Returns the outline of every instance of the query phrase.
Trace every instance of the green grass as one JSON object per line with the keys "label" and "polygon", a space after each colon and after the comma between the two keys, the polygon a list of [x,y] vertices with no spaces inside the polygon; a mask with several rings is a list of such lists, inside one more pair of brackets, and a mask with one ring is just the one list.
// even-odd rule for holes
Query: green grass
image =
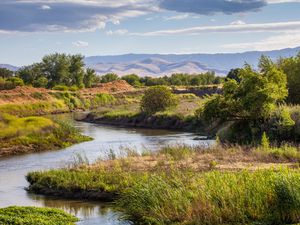
{"label": "green grass", "polygon": [[69,110],[64,103],[64,102],[58,100],[58,101],[51,102],[41,101],[37,103],[23,104],[10,104],[0,105],[0,114],[7,114],[19,116],[25,117],[23,116],[41,115],[53,113],[64,112],[68,112]]}
{"label": "green grass", "polygon": [[41,117],[26,117],[20,118],[10,115],[6,114],[0,115],[0,156],[14,154],[24,153],[34,151],[39,151],[56,149],[65,147],[69,146],[73,144],[91,140],[91,138],[81,135],[79,130],[75,129],[72,125],[64,122],[58,121],[53,121],[47,118]]}
{"label": "green grass", "polygon": [[5,208],[0,209],[0,224],[3,225],[74,225],[78,220],[77,218],[68,214],[61,210],[57,209],[46,208],[28,207],[20,207],[15,206],[11,207]]}

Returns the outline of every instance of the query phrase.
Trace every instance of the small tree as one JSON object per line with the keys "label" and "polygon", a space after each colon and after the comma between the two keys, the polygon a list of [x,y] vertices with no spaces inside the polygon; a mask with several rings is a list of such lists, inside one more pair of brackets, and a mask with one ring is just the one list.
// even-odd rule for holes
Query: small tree
{"label": "small tree", "polygon": [[145,93],[142,99],[141,104],[141,110],[146,113],[149,114],[153,114],[157,112],[166,110],[166,109],[171,107],[175,107],[178,103],[176,96],[172,93],[170,89],[164,86],[155,86],[150,88],[149,88]]}

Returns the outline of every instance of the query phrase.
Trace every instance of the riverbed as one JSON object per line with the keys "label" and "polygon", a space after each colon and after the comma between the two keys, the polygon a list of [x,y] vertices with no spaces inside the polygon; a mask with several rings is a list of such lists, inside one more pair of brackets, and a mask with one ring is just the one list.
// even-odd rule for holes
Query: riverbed
{"label": "riverbed", "polygon": [[119,221],[119,213],[115,211],[106,203],[86,201],[79,201],[53,198],[27,193],[25,189],[28,185],[25,176],[29,171],[44,170],[54,168],[64,167],[72,164],[79,155],[91,162],[101,158],[103,159],[113,152],[118,155],[123,153],[126,148],[134,149],[139,152],[146,151],[154,151],[162,146],[180,144],[208,146],[214,142],[210,140],[201,141],[193,139],[199,137],[192,133],[186,133],[173,131],[161,130],[126,128],[107,126],[82,122],[78,122],[73,119],[73,115],[60,115],[54,116],[60,119],[67,120],[71,122],[82,131],[82,133],[95,139],[92,141],[79,144],[61,150],[7,157],[0,159],[0,208],[14,205],[23,206],[40,206],[60,208],[80,218],[79,225],[92,225],[96,224],[107,225],[126,225],[130,223]]}

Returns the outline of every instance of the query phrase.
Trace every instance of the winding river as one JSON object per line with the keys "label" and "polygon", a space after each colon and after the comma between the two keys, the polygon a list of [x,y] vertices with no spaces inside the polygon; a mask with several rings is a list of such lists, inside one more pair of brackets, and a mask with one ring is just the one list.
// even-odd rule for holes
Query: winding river
{"label": "winding river", "polygon": [[126,225],[130,223],[118,221],[119,213],[114,211],[108,204],[98,202],[67,200],[47,197],[27,193],[25,189],[28,185],[25,176],[29,171],[42,170],[53,168],[63,167],[72,163],[78,154],[87,158],[91,162],[101,157],[105,157],[111,151],[115,151],[117,155],[124,148],[133,148],[137,150],[145,149],[154,151],[164,145],[180,144],[197,145],[210,145],[212,141],[195,141],[196,134],[161,130],[156,130],[114,127],[73,121],[73,115],[67,115],[57,115],[60,119],[67,120],[74,123],[75,126],[81,129],[84,134],[93,137],[93,141],[82,143],[63,149],[56,151],[51,151],[17,156],[13,156],[0,159],[0,208],[14,205],[25,206],[42,206],[60,208],[80,218],[79,225]]}

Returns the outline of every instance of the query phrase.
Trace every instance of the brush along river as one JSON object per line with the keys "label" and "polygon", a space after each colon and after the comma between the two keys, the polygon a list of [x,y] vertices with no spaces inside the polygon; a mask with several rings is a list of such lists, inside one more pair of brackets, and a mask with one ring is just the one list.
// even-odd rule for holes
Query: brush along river
{"label": "brush along river", "polygon": [[82,133],[94,138],[94,140],[69,147],[61,150],[7,157],[0,159],[0,208],[14,205],[21,206],[35,206],[59,208],[76,216],[80,219],[79,225],[91,225],[95,224],[108,225],[122,225],[127,223],[118,220],[119,214],[112,209],[107,203],[52,198],[33,194],[27,193],[25,189],[28,185],[25,176],[29,171],[44,170],[54,168],[64,167],[72,164],[78,155],[82,156],[92,162],[100,157],[105,157],[113,151],[116,154],[122,154],[122,149],[130,148],[138,151],[158,149],[160,146],[176,144],[201,145],[209,145],[214,142],[209,140],[205,141],[193,140],[197,137],[195,134],[161,130],[125,128],[106,126],[75,121],[72,114],[51,116],[59,119],[68,120],[81,129]]}

